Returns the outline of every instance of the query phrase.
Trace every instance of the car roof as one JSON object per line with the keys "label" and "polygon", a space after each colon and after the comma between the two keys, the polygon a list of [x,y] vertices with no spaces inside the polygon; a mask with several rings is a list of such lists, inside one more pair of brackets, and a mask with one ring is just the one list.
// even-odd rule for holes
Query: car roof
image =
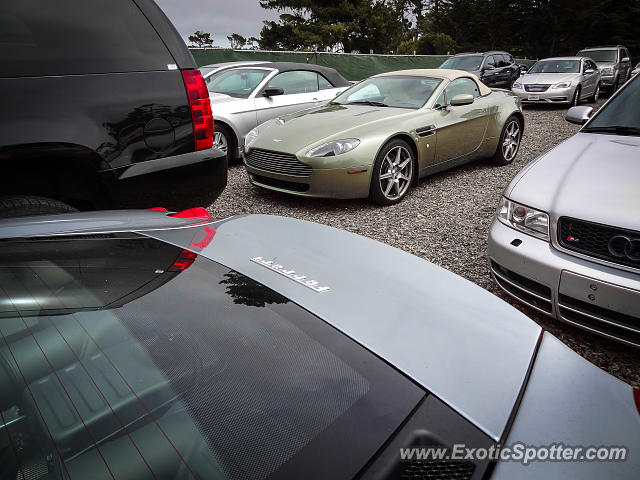
{"label": "car roof", "polygon": [[197,68],[218,68],[234,66],[240,66],[256,64],[260,64],[269,63],[266,61],[233,61],[229,62],[225,62],[203,65],[202,65]]}
{"label": "car roof", "polygon": [[539,61],[546,61],[565,60],[578,60],[587,59],[590,57],[582,56],[566,56],[562,57],[552,57],[540,59]]}
{"label": "car roof", "polygon": [[[313,64],[294,62],[255,62],[259,68],[266,68],[278,70],[281,73],[289,71],[296,71],[303,70],[312,71],[321,74],[335,86],[337,87],[344,86],[350,86],[351,84],[338,72],[334,68]],[[241,68],[245,66],[253,66],[249,64],[238,64],[237,67]]]}
{"label": "car roof", "polygon": [[508,52],[504,51],[488,51],[486,52],[462,52],[454,55],[455,57],[460,56],[465,56],[482,55],[484,56],[494,54],[499,54],[510,55]]}
{"label": "car roof", "polygon": [[376,77],[393,76],[398,75],[431,77],[445,79],[451,81],[460,78],[470,78],[475,81],[479,86],[480,92],[483,96],[491,93],[491,89],[485,85],[474,75],[467,71],[450,69],[412,69],[408,70],[402,70],[382,73],[374,76]]}
{"label": "car roof", "polygon": [[580,50],[580,51],[593,50],[603,50],[610,49],[627,48],[621,45],[609,45],[607,46],[601,46],[587,47]]}

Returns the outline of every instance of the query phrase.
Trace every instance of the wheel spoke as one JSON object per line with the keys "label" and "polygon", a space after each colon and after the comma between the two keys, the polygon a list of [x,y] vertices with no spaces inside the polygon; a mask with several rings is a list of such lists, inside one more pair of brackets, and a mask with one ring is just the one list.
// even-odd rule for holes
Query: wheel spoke
{"label": "wheel spoke", "polygon": [[385,196],[388,196],[391,190],[391,189],[395,184],[395,182],[391,181],[389,181],[386,188],[384,192]]}
{"label": "wheel spoke", "polygon": [[395,160],[394,165],[398,165],[401,159],[401,155],[402,151],[400,147],[398,147],[396,148],[397,152]]}
{"label": "wheel spoke", "polygon": [[409,162],[411,162],[411,158],[407,158],[406,160],[402,162],[399,166],[399,169],[402,170],[406,167]]}
{"label": "wheel spoke", "polygon": [[387,171],[386,173],[382,174],[381,174],[379,178],[382,180],[383,179],[387,179],[391,177],[391,172]]}
{"label": "wheel spoke", "polygon": [[398,178],[402,179],[406,181],[409,181],[410,179],[411,178],[403,174],[400,174]]}

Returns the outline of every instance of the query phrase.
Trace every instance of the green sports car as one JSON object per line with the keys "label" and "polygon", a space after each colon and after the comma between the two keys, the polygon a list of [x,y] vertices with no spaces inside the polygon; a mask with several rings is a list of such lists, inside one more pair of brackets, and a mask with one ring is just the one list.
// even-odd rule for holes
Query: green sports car
{"label": "green sports car", "polygon": [[377,204],[388,205],[399,202],[419,178],[477,159],[493,157],[497,164],[510,164],[517,155],[524,126],[520,100],[510,92],[490,89],[471,74],[463,71],[434,69],[397,71],[373,76],[347,89],[328,104],[281,117],[262,124],[250,132],[245,139],[245,164],[251,183],[268,189],[310,197],[355,198],[368,197]]}

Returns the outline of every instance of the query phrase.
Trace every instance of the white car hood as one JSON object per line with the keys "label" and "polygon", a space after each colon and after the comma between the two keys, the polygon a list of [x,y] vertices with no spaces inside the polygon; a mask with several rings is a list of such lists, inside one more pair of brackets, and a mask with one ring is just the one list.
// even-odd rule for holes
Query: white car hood
{"label": "white car hood", "polygon": [[557,83],[563,82],[570,81],[576,78],[580,74],[576,73],[534,73],[532,74],[526,74],[520,79],[521,83],[526,84],[548,84],[553,85]]}
{"label": "white car hood", "polygon": [[566,216],[636,230],[640,224],[640,209],[635,208],[640,202],[640,137],[584,133],[578,133],[532,163],[518,174],[505,191],[505,195],[515,201],[550,213],[553,217]]}

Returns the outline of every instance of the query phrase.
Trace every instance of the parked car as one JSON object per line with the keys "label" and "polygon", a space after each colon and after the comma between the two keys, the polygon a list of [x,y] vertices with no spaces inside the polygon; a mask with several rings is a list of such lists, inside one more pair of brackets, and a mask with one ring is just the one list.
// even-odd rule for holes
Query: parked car
{"label": "parked car", "polygon": [[[349,479],[454,478],[465,480],[561,479],[637,479],[640,420],[640,396],[632,388],[591,364],[511,306],[476,285],[413,255],[352,233],[296,219],[261,215],[242,216],[214,222],[197,209],[176,215],[158,211],[96,212],[0,221],[0,338],[1,477],[39,480],[110,479]],[[535,461],[492,455],[510,448],[559,445],[567,446],[616,445],[629,449],[624,461]],[[458,448],[458,459],[402,459],[400,450],[423,447]],[[486,453],[465,459],[471,448]]]}
{"label": "parked car", "polygon": [[509,53],[502,51],[492,51],[481,53],[462,53],[454,55],[445,61],[439,68],[444,69],[451,69],[467,71],[475,75],[486,85],[490,87],[499,87],[510,88],[513,82],[519,77],[521,68]]}
{"label": "parked car", "polygon": [[244,139],[247,133],[261,123],[281,115],[324,104],[350,85],[335,69],[311,64],[288,62],[277,62],[227,69],[212,75],[207,85],[215,112],[216,132],[214,146],[225,152],[229,161],[235,158],[241,158]]}
{"label": "parked car", "polygon": [[566,322],[631,345],[640,346],[640,218],[636,210],[640,202],[640,163],[640,77],[636,76],[589,119],[593,109],[585,106],[571,108],[567,113],[567,119],[575,123],[586,123],[578,133],[535,161],[518,174],[504,192],[489,236],[489,252],[492,273],[497,283],[510,295],[544,313]]}
{"label": "parked car", "polygon": [[234,61],[232,62],[224,62],[215,64],[211,64],[200,66],[199,69],[201,73],[207,84],[210,83],[213,78],[213,75],[228,69],[237,67],[246,66],[257,65],[259,64],[270,63],[266,61]]}
{"label": "parked car", "polygon": [[631,78],[639,73],[640,73],[640,61],[633,69],[631,72]]}
{"label": "parked car", "polygon": [[629,79],[632,67],[629,53],[626,47],[620,45],[615,46],[590,47],[580,50],[577,55],[591,58],[597,65],[601,72],[602,88],[612,92],[618,89],[623,83]]}
{"label": "parked car", "polygon": [[498,164],[505,165],[511,163],[517,155],[524,125],[520,100],[509,92],[491,90],[471,74],[457,70],[432,69],[398,71],[373,76],[351,87],[326,105],[275,119],[259,126],[247,135],[245,143],[245,165],[252,183],[261,187],[302,196],[345,198],[369,198],[378,204],[387,205],[399,202],[419,178],[483,157],[493,157]]}
{"label": "parked car", "polygon": [[208,93],[194,60],[174,27],[152,0],[61,0],[56,2],[24,1],[3,3],[0,24],[0,56],[2,60],[0,71],[0,216],[7,216],[126,206],[153,206],[160,203],[174,207],[189,206],[194,199],[183,197],[201,189],[212,202],[227,184],[225,156],[212,148],[213,124]]}
{"label": "parked car", "polygon": [[536,103],[551,103],[577,105],[584,100],[596,102],[600,96],[601,80],[600,73],[596,65],[591,59],[584,57],[557,57],[540,60],[513,84],[512,92],[521,98],[523,102]]}

